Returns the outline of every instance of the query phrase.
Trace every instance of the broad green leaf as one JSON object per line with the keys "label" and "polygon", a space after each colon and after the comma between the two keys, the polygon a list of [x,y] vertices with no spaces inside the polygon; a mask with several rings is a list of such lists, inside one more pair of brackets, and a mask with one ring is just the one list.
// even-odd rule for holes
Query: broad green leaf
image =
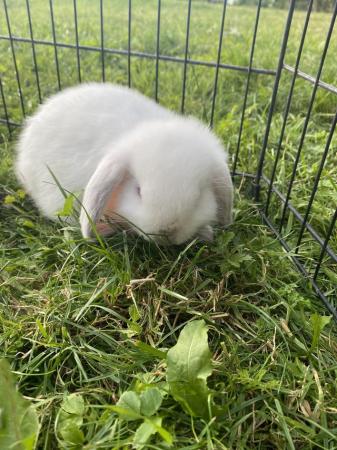
{"label": "broad green leaf", "polygon": [[165,359],[166,357],[166,353],[141,341],[137,341],[136,343],[135,341],[135,346],[138,348],[143,352],[152,356],[159,359]]}
{"label": "broad green leaf", "polygon": [[142,448],[148,441],[150,437],[156,433],[158,433],[163,440],[170,446],[171,446],[173,442],[173,438],[171,434],[166,429],[161,426],[162,422],[162,417],[154,417],[150,418],[146,418],[142,424],[140,425],[135,434],[133,441],[133,448]]}
{"label": "broad green leaf", "polygon": [[58,211],[57,214],[58,216],[65,217],[70,216],[73,214],[74,208],[74,203],[75,199],[76,199],[74,195],[70,194],[69,196],[68,194],[64,202],[64,204],[62,210]]}
{"label": "broad green leaf", "polygon": [[169,431],[164,428],[160,425],[158,425],[157,421],[158,417],[152,417],[150,418],[145,418],[144,421],[148,423],[151,423],[154,428],[155,428],[157,432],[164,440],[167,444],[171,445],[173,442],[173,438]]}
{"label": "broad green leaf", "polygon": [[26,219],[21,222],[22,226],[27,227],[25,228],[35,229],[36,227],[34,223],[30,220]]}
{"label": "broad green leaf", "polygon": [[24,190],[20,189],[19,188],[16,192],[17,197],[22,200],[23,199],[26,197],[26,192]]}
{"label": "broad green leaf", "polygon": [[126,333],[127,334],[131,337],[132,336],[135,334],[140,334],[142,330],[141,326],[136,322],[128,321],[128,329]]}
{"label": "broad green leaf", "polygon": [[138,428],[134,436],[133,443],[133,447],[136,448],[140,448],[144,446],[148,441],[151,436],[157,433],[157,429],[155,426],[155,424],[161,428],[162,418],[158,417],[152,419],[152,421],[147,421],[142,423]]}
{"label": "broad green leaf", "polygon": [[230,242],[234,239],[235,235],[235,233],[233,232],[227,231],[218,235],[217,242],[218,242],[218,246],[222,249],[225,247],[227,247]]}
{"label": "broad green leaf", "polygon": [[316,348],[319,342],[320,335],[323,330],[325,326],[329,324],[331,320],[331,316],[322,316],[317,313],[315,313],[311,315],[311,322],[313,330],[313,332],[311,348]]}
{"label": "broad green leaf", "polygon": [[31,450],[35,449],[39,428],[38,418],[35,410],[28,401],[24,399],[15,386],[14,378],[11,372],[10,367],[6,360],[2,359],[0,362],[0,449],[21,450]]}
{"label": "broad green leaf", "polygon": [[140,408],[141,414],[148,417],[153,415],[156,413],[160,406],[162,402],[162,395],[159,389],[155,388],[152,388],[145,390],[140,396],[141,407]]}
{"label": "broad green leaf", "polygon": [[72,421],[71,419],[64,422],[59,430],[59,432],[62,437],[63,441],[67,444],[67,448],[76,449],[81,449],[84,441],[84,435],[82,431],[78,425],[78,421],[76,420]]}
{"label": "broad green leaf", "polygon": [[16,198],[12,195],[6,195],[4,199],[4,204],[7,205],[13,204],[16,200]]}
{"label": "broad green leaf", "polygon": [[85,409],[84,400],[82,396],[77,394],[71,394],[67,396],[66,396],[62,403],[62,410],[69,414],[75,414],[73,415],[83,416],[85,411]]}
{"label": "broad green leaf", "polygon": [[120,416],[120,418],[130,421],[134,420],[138,420],[143,419],[143,416],[129,409],[115,405],[111,406],[108,408],[115,412]]}
{"label": "broad green leaf", "polygon": [[128,309],[130,317],[133,322],[137,322],[141,317],[141,316],[137,308],[133,303]]}
{"label": "broad green leaf", "polygon": [[207,333],[208,329],[203,319],[188,323],[181,332],[176,345],[169,350],[167,354],[167,380],[169,384],[171,393],[175,400],[181,404],[185,411],[194,416],[208,417],[208,399],[209,391],[206,380],[212,374],[211,354],[208,345]]}
{"label": "broad green leaf", "polygon": [[84,441],[84,435],[81,429],[85,412],[85,406],[83,397],[80,395],[75,393],[66,396],[61,405],[57,420],[57,429],[58,433],[66,445],[66,448],[77,449],[81,448]]}
{"label": "broad green leaf", "polygon": [[132,391],[125,391],[121,396],[117,404],[118,409],[114,409],[121,417],[126,420],[136,420],[141,418],[140,409],[141,402],[138,394]]}

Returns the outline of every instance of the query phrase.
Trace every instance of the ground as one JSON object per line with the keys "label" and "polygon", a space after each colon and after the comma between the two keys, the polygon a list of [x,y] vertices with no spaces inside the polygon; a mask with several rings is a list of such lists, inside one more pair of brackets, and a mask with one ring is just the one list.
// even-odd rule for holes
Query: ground
{"label": "ground", "polygon": [[[161,424],[144,448],[166,449],[164,429],[171,436],[173,449],[333,449],[337,447],[337,335],[336,326],[305,280],[296,272],[287,255],[263,222],[250,196],[251,183],[236,178],[235,223],[226,231],[218,230],[214,243],[205,245],[197,242],[178,248],[164,248],[120,235],[95,244],[83,241],[76,227],[50,223],[40,216],[17,184],[11,167],[17,131],[9,140],[6,127],[2,127],[0,183],[1,202],[0,219],[0,352],[12,366],[20,392],[36,409],[40,429],[37,448],[130,449],[141,420],[129,421],[113,408],[126,390],[139,394],[155,387],[165,396],[154,416]],[[191,416],[171,392],[167,383],[169,360],[165,353],[175,345],[184,326],[202,318],[208,328],[208,343],[212,358],[212,374],[207,379],[209,412],[203,417]],[[336,108],[336,96],[319,89],[314,106],[292,196],[294,205],[303,213]],[[261,146],[274,76],[252,74],[237,169],[254,174]],[[220,70],[214,127],[231,156],[235,155],[246,80],[245,72]],[[216,62],[222,5],[193,0],[192,4],[189,55],[190,59]],[[247,66],[256,10],[231,5],[227,11],[221,63]],[[313,86],[298,79],[277,173],[277,186],[283,189],[288,181]],[[276,66],[287,11],[262,9],[253,67],[272,69]],[[187,3],[181,0],[161,1],[160,53],[184,59]],[[215,68],[187,65],[185,112],[210,122]],[[309,222],[324,236],[336,203],[336,141],[334,137]],[[131,51],[156,53],[157,1],[132,1]],[[128,1],[104,2],[104,47],[126,50],[128,46]],[[159,60],[158,100],[168,107],[180,110],[184,63]],[[300,69],[315,76],[331,15],[313,13]],[[16,43],[15,48],[26,114],[33,111],[39,101],[30,43]],[[9,42],[0,39],[0,72],[11,121],[23,121]],[[101,47],[99,1],[77,1],[80,45]],[[35,45],[42,97],[56,91],[57,83],[53,46]],[[130,84],[150,96],[155,96],[155,60],[131,57]],[[282,75],[264,173],[270,174],[291,76]],[[59,1],[54,3],[56,40],[74,44],[73,2]],[[36,0],[30,2],[34,35],[36,40],[52,40],[49,3]],[[76,49],[58,49],[61,87],[78,82]],[[128,80],[128,56],[105,54],[105,80],[126,84]],[[7,1],[12,34],[29,38],[29,25],[24,1]],[[81,81],[102,79],[101,52],[80,51]],[[296,10],[286,58],[289,64],[294,64],[305,13]],[[321,78],[326,82],[337,85],[334,58],[337,42],[335,29]],[[333,302],[336,292],[336,267],[326,260],[320,281]],[[319,250],[307,235],[300,253],[309,271]],[[296,223],[290,214],[284,232],[291,245],[296,237]],[[8,34],[3,3],[0,8],[0,35]],[[277,222],[280,217],[279,204],[273,198],[270,215]],[[9,393],[0,387],[0,404]],[[337,250],[336,235],[330,245]],[[69,436],[67,426],[77,433]]]}

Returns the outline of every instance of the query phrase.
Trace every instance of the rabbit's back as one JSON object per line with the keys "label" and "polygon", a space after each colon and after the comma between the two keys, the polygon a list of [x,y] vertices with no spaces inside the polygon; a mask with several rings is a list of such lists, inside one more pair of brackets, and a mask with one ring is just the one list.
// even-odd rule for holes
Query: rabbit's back
{"label": "rabbit's back", "polygon": [[107,151],[108,144],[110,150],[116,140],[144,121],[161,118],[169,117],[173,114],[137,92],[124,87],[107,84],[90,83],[66,89],[52,97],[40,107],[34,116],[27,120],[17,148],[18,154],[16,167],[17,175],[31,196],[47,216],[55,219],[55,211],[62,207],[64,199],[50,172],[54,174],[63,188],[71,192],[79,192],[83,190],[101,160]]}

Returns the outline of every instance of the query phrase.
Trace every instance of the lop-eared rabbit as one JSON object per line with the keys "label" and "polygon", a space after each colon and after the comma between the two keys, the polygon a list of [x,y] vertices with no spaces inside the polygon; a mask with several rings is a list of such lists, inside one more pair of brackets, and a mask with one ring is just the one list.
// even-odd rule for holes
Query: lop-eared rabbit
{"label": "lop-eared rabbit", "polygon": [[231,223],[232,217],[233,187],[227,163],[227,156],[219,140],[209,129],[196,119],[179,115],[161,106],[134,90],[107,83],[89,83],[66,89],[53,96],[40,106],[35,114],[26,121],[17,146],[16,172],[19,179],[42,213],[54,221],[64,204],[64,192],[75,193],[81,204],[80,219],[81,230],[84,237],[94,237],[93,227],[99,234],[106,235],[116,232],[122,224],[142,236],[162,242],[163,236],[169,243],[180,244],[194,237],[212,239],[214,224],[227,225]]}

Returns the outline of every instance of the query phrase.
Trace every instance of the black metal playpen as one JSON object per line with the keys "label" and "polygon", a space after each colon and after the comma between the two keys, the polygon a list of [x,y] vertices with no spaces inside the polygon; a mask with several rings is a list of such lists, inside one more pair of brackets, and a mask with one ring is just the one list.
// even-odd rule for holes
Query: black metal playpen
{"label": "black metal playpen", "polygon": [[[301,62],[315,5],[313,0],[307,0],[306,11],[301,11],[302,22],[291,64],[287,59],[290,35],[294,24],[294,15],[297,10],[296,0],[290,0],[287,13],[282,12],[284,18],[283,31],[279,41],[278,60],[275,68],[256,68],[255,61],[263,2],[258,0],[254,6],[250,6],[249,13],[254,19],[249,42],[246,46],[246,66],[223,61],[222,53],[227,44],[226,21],[233,1],[207,5],[208,8],[217,8],[218,14],[216,52],[217,57],[213,60],[192,57],[190,49],[191,21],[193,10],[203,0],[176,0],[185,11],[183,45],[181,54],[172,54],[161,47],[161,37],[163,30],[163,3],[167,4],[169,0],[155,0],[151,2],[155,14],[154,41],[153,51],[133,49],[132,38],[135,0],[125,0],[125,48],[114,48],[106,43],[106,30],[113,25],[105,18],[104,9],[109,6],[107,1],[97,0],[98,21],[96,42],[84,44],[79,25],[78,11],[80,0],[69,0],[68,5],[71,16],[69,20],[72,25],[71,36],[67,41],[59,39],[55,11],[57,0],[44,1],[48,13],[50,39],[35,37],[33,0],[3,0],[0,33],[0,124],[4,134],[13,134],[23,118],[35,107],[31,97],[40,103],[45,95],[41,87],[41,65],[38,52],[40,48],[49,48],[51,58],[48,62],[55,74],[55,88],[61,89],[69,83],[62,74],[60,51],[69,50],[68,70],[76,77],[75,83],[83,81],[83,55],[91,53],[99,57],[99,79],[112,81],[107,74],[109,56],[118,56],[125,62],[124,83],[133,86],[132,70],[133,60],[143,60],[152,61],[154,72],[152,90],[155,99],[159,101],[161,66],[176,64],[180,71],[179,87],[181,112],[185,113],[188,88],[188,72],[193,66],[210,70],[209,108],[207,116],[210,126],[215,126],[217,122],[216,106],[219,101],[220,79],[223,73],[234,73],[242,77],[242,98],[235,98],[241,109],[237,113],[235,144],[230,146],[233,176],[246,178],[251,181],[253,200],[258,204],[263,220],[275,234],[303,276],[308,280],[331,314],[337,319],[336,301],[337,289],[337,171],[336,144],[334,138],[337,119],[337,89],[334,85],[336,77],[329,83],[323,81],[322,76],[327,59],[334,60],[337,56],[328,52],[337,37],[335,27],[337,3],[332,1],[330,11],[324,15],[327,24],[325,36],[321,36],[319,60],[310,75],[301,69]],[[250,97],[260,77],[271,80],[269,96],[263,122],[259,124],[262,131],[254,163],[241,166],[240,155],[245,144],[242,139],[249,114]],[[315,105],[320,91],[324,91],[330,100],[331,106],[324,116],[315,114],[316,127],[320,125],[321,116],[325,142],[314,157],[312,178],[303,182],[300,171],[300,162],[304,152],[308,151],[306,144]],[[300,81],[306,102],[301,114],[301,125],[290,136],[288,129],[291,118],[295,92]],[[317,227],[313,217],[319,213],[321,207],[328,207],[330,217],[323,226]],[[308,184],[307,189],[308,195],[300,201],[293,197],[294,187],[304,182]],[[26,20],[25,33],[18,28],[18,19],[13,12],[19,3]],[[336,167],[335,176],[323,183],[327,161]],[[278,176],[283,159],[288,157],[287,176],[280,183]],[[318,195],[321,189],[329,189],[328,205],[321,204],[323,197]],[[312,258],[305,257],[301,249],[309,243],[312,247]],[[295,150],[288,156],[287,151],[289,138]],[[25,65],[19,62],[23,51],[27,57]],[[283,84],[283,78],[287,78],[286,88]],[[27,72],[31,75],[28,83]]]}

